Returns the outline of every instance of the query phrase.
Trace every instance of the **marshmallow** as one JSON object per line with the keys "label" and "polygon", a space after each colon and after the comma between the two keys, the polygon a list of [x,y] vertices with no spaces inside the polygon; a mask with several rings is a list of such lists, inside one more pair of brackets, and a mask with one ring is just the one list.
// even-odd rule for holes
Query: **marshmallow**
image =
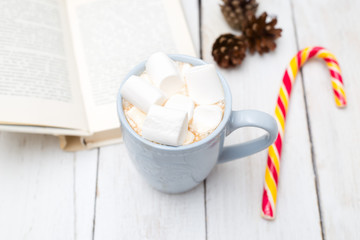
{"label": "marshmallow", "polygon": [[198,104],[213,104],[224,99],[224,92],[219,78],[213,64],[204,65],[193,67],[187,70],[186,75],[185,73],[189,96]]}
{"label": "marshmallow", "polygon": [[186,83],[185,78],[185,77],[187,73],[190,69],[191,67],[192,69],[192,65],[188,63],[182,63],[180,72],[181,78],[184,82],[185,83]]}
{"label": "marshmallow", "polygon": [[194,102],[187,96],[179,94],[177,94],[173,96],[166,102],[165,107],[184,111],[188,113],[188,121],[190,121],[193,115],[194,107]]}
{"label": "marshmallow", "polygon": [[166,99],[163,93],[149,82],[137,76],[133,75],[126,81],[121,90],[122,97],[135,106],[141,110],[146,113],[149,109],[151,105],[155,104],[162,105]]}
{"label": "marshmallow", "polygon": [[133,122],[129,124],[132,125],[133,128],[141,129],[146,117],[146,114],[134,106],[126,112],[126,115],[128,119],[132,121]]}
{"label": "marshmallow", "polygon": [[216,128],[219,124],[221,122],[223,113],[221,108],[219,106],[215,105],[201,105],[197,107],[196,107],[194,111],[193,119],[191,127],[193,130],[199,133],[206,133]]}
{"label": "marshmallow", "polygon": [[195,139],[195,135],[190,131],[188,131],[186,136],[185,143],[184,141],[183,145],[187,145],[193,143]]}
{"label": "marshmallow", "polygon": [[186,138],[188,127],[187,114],[186,112],[154,105],[152,105],[144,122],[142,130],[142,136],[146,139],[165,145],[178,146],[183,144]]}
{"label": "marshmallow", "polygon": [[177,91],[181,89],[184,84],[185,83],[181,80],[177,65],[171,60],[168,56],[161,52],[157,52],[150,56],[146,63],[146,70],[150,78],[155,85],[156,86],[165,93],[166,96],[169,97],[176,93]]}

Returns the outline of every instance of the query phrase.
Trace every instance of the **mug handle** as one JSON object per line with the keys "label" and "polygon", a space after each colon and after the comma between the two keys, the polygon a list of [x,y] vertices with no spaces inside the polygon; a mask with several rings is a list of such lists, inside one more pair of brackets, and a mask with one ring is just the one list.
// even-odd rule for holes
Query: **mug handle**
{"label": "mug handle", "polygon": [[235,130],[239,128],[246,127],[255,127],[263,129],[268,132],[262,136],[250,141],[243,143],[230,146],[224,147],[219,159],[217,163],[223,163],[250,155],[260,151],[270,146],[274,142],[277,137],[278,129],[277,124],[274,118],[270,115],[264,112],[259,111],[255,110],[243,110],[239,111],[232,111],[229,122],[227,127],[226,136],[227,136]]}

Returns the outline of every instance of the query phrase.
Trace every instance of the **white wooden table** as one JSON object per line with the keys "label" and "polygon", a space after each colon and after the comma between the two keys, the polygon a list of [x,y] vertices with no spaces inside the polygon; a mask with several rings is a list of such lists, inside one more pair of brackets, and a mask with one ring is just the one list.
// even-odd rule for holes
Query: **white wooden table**
{"label": "white wooden table", "polygon": [[[276,221],[264,221],[260,216],[260,209],[267,152],[263,151],[243,159],[217,166],[206,181],[192,191],[179,195],[166,195],[151,189],[141,178],[132,166],[124,145],[115,145],[89,151],[70,153],[60,151],[56,137],[0,132],[0,239],[204,239],[360,239],[360,72],[359,68],[360,40],[360,25],[358,21],[360,2],[355,0],[340,1],[302,0],[260,1],[258,14],[265,11],[278,16],[278,26],[283,29],[282,37],[277,41],[278,47],[274,52],[261,56],[248,56],[241,67],[231,70],[221,70],[233,90],[233,109],[258,109],[272,114],[284,69],[291,57],[299,50],[307,46],[319,45],[328,48],[337,56],[342,68],[348,102],[347,109],[339,110],[334,105],[328,72],[324,63],[315,60],[305,66],[294,87],[288,115],[283,149]],[[216,0],[182,0],[196,46],[206,61],[213,62],[211,55],[212,44],[219,34],[232,32],[223,19]],[[226,144],[249,140],[262,133],[252,129],[235,131],[227,140]]]}

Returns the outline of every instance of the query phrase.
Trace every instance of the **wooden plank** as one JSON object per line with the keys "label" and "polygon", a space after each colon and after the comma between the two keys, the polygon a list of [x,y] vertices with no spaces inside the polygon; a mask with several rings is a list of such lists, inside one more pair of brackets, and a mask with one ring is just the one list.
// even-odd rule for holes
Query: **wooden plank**
{"label": "wooden plank", "polygon": [[[206,188],[207,219],[208,239],[321,239],[321,232],[314,179],[314,175],[312,167],[310,147],[301,82],[297,82],[289,108],[287,128],[284,141],[278,195],[277,219],[273,222],[263,220],[260,216],[262,194],[267,151],[265,151],[243,159],[218,166],[207,179]],[[220,70],[227,80],[231,88],[233,97],[233,109],[257,109],[273,114],[277,95],[285,68],[291,58],[297,51],[293,25],[289,2],[277,0],[272,2],[260,1],[258,16],[265,10],[278,16],[278,24],[283,30],[282,37],[277,41],[278,47],[274,52],[263,56],[255,55],[248,55],[241,67],[229,70]],[[232,32],[223,19],[217,0],[202,1],[202,23],[203,55],[208,62],[213,62],[211,55],[212,44],[219,35],[223,33]],[[227,145],[249,140],[261,133],[253,129],[243,129],[232,134],[226,141]]]}
{"label": "wooden plank", "polygon": [[[154,239],[158,240],[165,239],[206,239],[205,220],[204,191],[203,183],[188,193],[176,195],[170,195],[161,193],[151,188],[141,177],[136,171],[131,162],[127,153],[128,152],[123,144],[101,148],[100,152],[96,209],[95,234],[95,239]],[[198,8],[197,1],[182,0],[183,6],[193,40],[196,48],[199,49],[198,18]]]}
{"label": "wooden plank", "polygon": [[[0,139],[0,220],[0,239],[74,239],[77,231],[80,236],[91,236],[91,229],[81,222],[89,222],[87,214],[91,215],[92,220],[93,205],[87,203],[90,195],[94,200],[95,181],[91,177],[93,169],[89,166],[97,161],[90,160],[86,163],[87,167],[82,170],[85,155],[79,153],[79,159],[75,160],[74,154],[61,151],[57,138],[50,136],[10,133],[0,132]],[[90,186],[85,186],[81,191],[79,185],[74,186],[74,180],[79,184],[84,183],[87,178]],[[93,158],[97,154],[90,152],[85,156]],[[76,201],[82,201],[81,205]]]}
{"label": "wooden plank", "polygon": [[124,144],[106,147],[102,147],[100,151],[96,209],[95,239],[205,239],[204,189],[202,184],[191,191],[184,194],[174,195],[163,194],[151,188],[140,176],[136,171],[131,162]]}
{"label": "wooden plank", "polygon": [[360,127],[359,123],[360,119],[360,86],[358,82],[360,78],[358,59],[360,51],[359,41],[360,37],[359,25],[356,21],[360,7],[360,1],[307,1],[294,1],[294,11],[300,48],[315,44],[326,47],[336,55],[342,69],[348,101],[348,106],[344,109],[340,110],[335,107],[328,71],[324,62],[314,60],[303,68],[307,104],[312,136],[315,164],[317,168],[319,189],[325,239],[360,239],[359,222],[360,203],[359,199],[360,189],[360,178],[358,172],[360,168],[360,150],[359,145]]}
{"label": "wooden plank", "polygon": [[192,38],[195,48],[196,52],[199,53],[200,49],[200,41],[199,36],[200,38],[199,29],[200,31],[199,24],[199,10],[198,1],[196,0],[181,0],[184,13],[187,20],[187,22]]}

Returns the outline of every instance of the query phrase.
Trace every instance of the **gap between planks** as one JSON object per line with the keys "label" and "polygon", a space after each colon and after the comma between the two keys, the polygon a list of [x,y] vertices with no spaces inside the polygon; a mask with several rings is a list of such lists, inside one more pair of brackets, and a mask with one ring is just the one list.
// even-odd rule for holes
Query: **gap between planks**
{"label": "gap between planks", "polygon": [[[311,160],[313,169],[315,186],[316,193],[317,199],[318,210],[320,222],[321,235],[322,239],[323,240],[327,239],[325,237],[323,225],[322,208],[321,209],[320,193],[318,175],[316,161],[314,152],[313,141],[311,126],[310,120],[309,117],[308,104],[306,94],[306,88],[302,68],[300,68],[301,82],[303,86],[302,91],[303,89],[303,98],[304,100],[306,117],[308,134],[309,136],[310,146]],[[292,21],[294,28],[294,35],[295,35],[297,51],[300,51],[299,41],[297,31],[296,22],[294,13],[294,9],[293,0],[290,0],[290,7],[291,11]]]}
{"label": "gap between planks", "polygon": [[96,172],[95,189],[94,203],[93,218],[92,236],[92,240],[94,240],[95,236],[95,232],[96,218],[96,208],[97,204],[98,186],[98,176],[99,170],[100,152],[100,148],[97,148],[97,161]]}
{"label": "gap between planks", "polygon": [[[199,20],[198,18],[199,32],[199,55],[200,59],[203,59],[202,34],[202,0],[198,0],[198,12]],[[204,192],[204,212],[205,220],[204,218],[205,224],[205,238],[206,240],[208,239],[208,235],[207,216],[207,197],[206,178],[203,182]]]}
{"label": "gap between planks", "polygon": [[77,238],[77,217],[76,200],[76,155],[74,152],[73,157],[73,195],[74,217],[74,239],[76,240]]}

